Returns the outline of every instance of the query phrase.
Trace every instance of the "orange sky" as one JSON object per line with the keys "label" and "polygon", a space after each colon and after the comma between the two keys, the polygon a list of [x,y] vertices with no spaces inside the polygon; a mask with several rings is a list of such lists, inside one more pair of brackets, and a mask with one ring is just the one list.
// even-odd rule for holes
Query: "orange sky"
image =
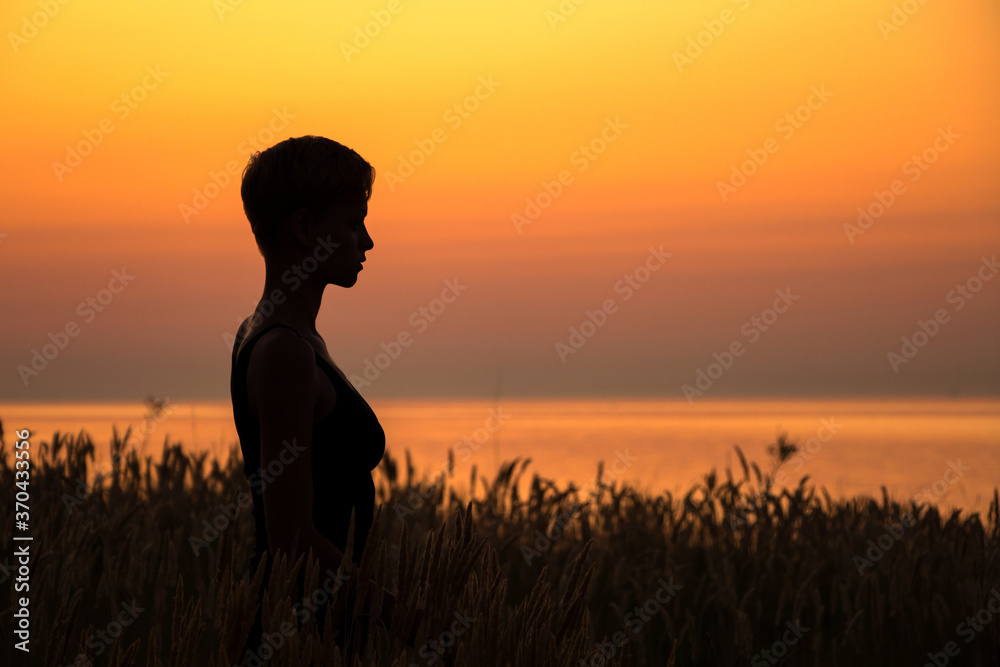
{"label": "orange sky", "polygon": [[[961,307],[947,295],[999,250],[1000,5],[984,0],[916,4],[851,0],[822,3],[750,0],[701,2],[380,2],[350,3],[104,2],[49,4],[11,0],[0,9],[7,44],[0,57],[5,122],[0,127],[0,273],[5,324],[0,352],[0,399],[9,400],[128,398],[152,393],[177,399],[227,396],[229,361],[224,341],[258,298],[264,272],[239,201],[238,178],[255,137],[261,146],[304,133],[326,135],[359,151],[379,172],[367,222],[376,245],[355,288],[330,288],[319,322],[333,356],[348,375],[360,375],[387,342],[408,331],[415,340],[362,391],[370,396],[491,395],[502,373],[504,392],[523,395],[636,394],[679,397],[732,344],[742,342],[746,350],[703,394],[995,394],[1000,387],[1000,281],[989,281]],[[924,348],[895,368],[890,354],[941,308],[948,317]],[[802,297],[754,340],[742,328],[786,287]],[[423,331],[410,319],[456,277],[469,288]],[[628,300],[615,286],[661,245],[671,255]],[[579,349],[563,355],[574,327],[610,298],[618,307]],[[90,319],[78,305],[99,293],[122,266],[137,277]],[[53,336],[75,322],[80,331],[35,374],[22,370]],[[866,229],[852,229],[861,206],[876,211],[895,182],[894,202]]]}

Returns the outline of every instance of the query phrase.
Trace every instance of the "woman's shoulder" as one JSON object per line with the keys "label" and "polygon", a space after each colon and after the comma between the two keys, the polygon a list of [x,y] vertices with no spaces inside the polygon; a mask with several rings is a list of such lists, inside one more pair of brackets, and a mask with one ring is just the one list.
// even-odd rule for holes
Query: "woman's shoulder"
{"label": "woman's shoulder", "polygon": [[286,324],[278,322],[265,323],[250,328],[244,339],[244,346],[252,341],[253,345],[249,362],[249,368],[266,368],[279,372],[283,369],[292,369],[310,367],[315,363],[315,351],[311,344],[293,328]]}
{"label": "woman's shoulder", "polygon": [[242,337],[244,342],[267,337],[271,339],[284,337],[290,340],[293,338],[306,339],[291,323],[275,319],[262,318],[251,315],[240,325],[238,337]]}

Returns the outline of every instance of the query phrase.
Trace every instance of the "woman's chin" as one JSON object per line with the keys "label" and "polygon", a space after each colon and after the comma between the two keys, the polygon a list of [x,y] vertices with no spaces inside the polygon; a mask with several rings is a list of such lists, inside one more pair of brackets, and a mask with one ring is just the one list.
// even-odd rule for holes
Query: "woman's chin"
{"label": "woman's chin", "polygon": [[330,283],[345,288],[349,288],[356,284],[358,280],[358,275],[355,273],[340,278],[334,281]]}

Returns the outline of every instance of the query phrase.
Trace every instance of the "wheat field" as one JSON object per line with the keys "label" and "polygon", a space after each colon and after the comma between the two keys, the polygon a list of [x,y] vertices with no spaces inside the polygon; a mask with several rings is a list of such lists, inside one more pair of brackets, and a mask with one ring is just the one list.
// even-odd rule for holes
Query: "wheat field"
{"label": "wheat field", "polygon": [[[318,560],[278,554],[262,607],[264,642],[246,662],[242,654],[262,577],[248,578],[254,523],[249,505],[234,511],[250,491],[236,446],[224,462],[188,453],[166,439],[159,462],[125,447],[131,433],[112,436],[107,474],[92,482],[96,447],[85,431],[31,443],[30,506],[30,654],[15,648],[16,606],[14,551],[15,470],[9,445],[0,446],[2,560],[1,665],[61,666],[373,665],[399,667],[430,665],[576,666],[659,665],[994,665],[1000,653],[1000,616],[988,606],[1000,600],[1000,498],[995,490],[988,515],[943,514],[934,505],[898,502],[888,497],[835,500],[803,479],[793,488],[778,488],[772,476],[794,445],[781,442],[768,473],[738,452],[740,470],[709,473],[683,496],[642,494],[632,487],[601,483],[602,469],[588,491],[533,476],[526,487],[520,484],[531,460],[506,462],[492,481],[473,470],[463,492],[450,469],[435,479],[417,479],[407,451],[404,466],[387,453],[375,474],[378,509],[360,567],[360,586],[350,600],[369,600],[377,617],[383,587],[398,596],[389,627],[359,616],[349,642],[333,640],[340,622],[351,613],[345,587],[319,571]],[[304,567],[306,599],[295,599],[294,579]],[[313,613],[322,605],[327,612],[321,640]]]}

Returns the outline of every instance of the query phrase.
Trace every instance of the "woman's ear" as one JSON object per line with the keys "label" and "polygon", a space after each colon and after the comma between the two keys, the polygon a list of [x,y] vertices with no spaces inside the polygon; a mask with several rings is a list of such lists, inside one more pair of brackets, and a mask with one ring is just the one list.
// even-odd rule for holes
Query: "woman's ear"
{"label": "woman's ear", "polygon": [[286,229],[291,239],[298,245],[305,246],[310,244],[311,240],[311,229],[314,222],[311,212],[307,208],[302,207],[290,214],[286,220]]}

